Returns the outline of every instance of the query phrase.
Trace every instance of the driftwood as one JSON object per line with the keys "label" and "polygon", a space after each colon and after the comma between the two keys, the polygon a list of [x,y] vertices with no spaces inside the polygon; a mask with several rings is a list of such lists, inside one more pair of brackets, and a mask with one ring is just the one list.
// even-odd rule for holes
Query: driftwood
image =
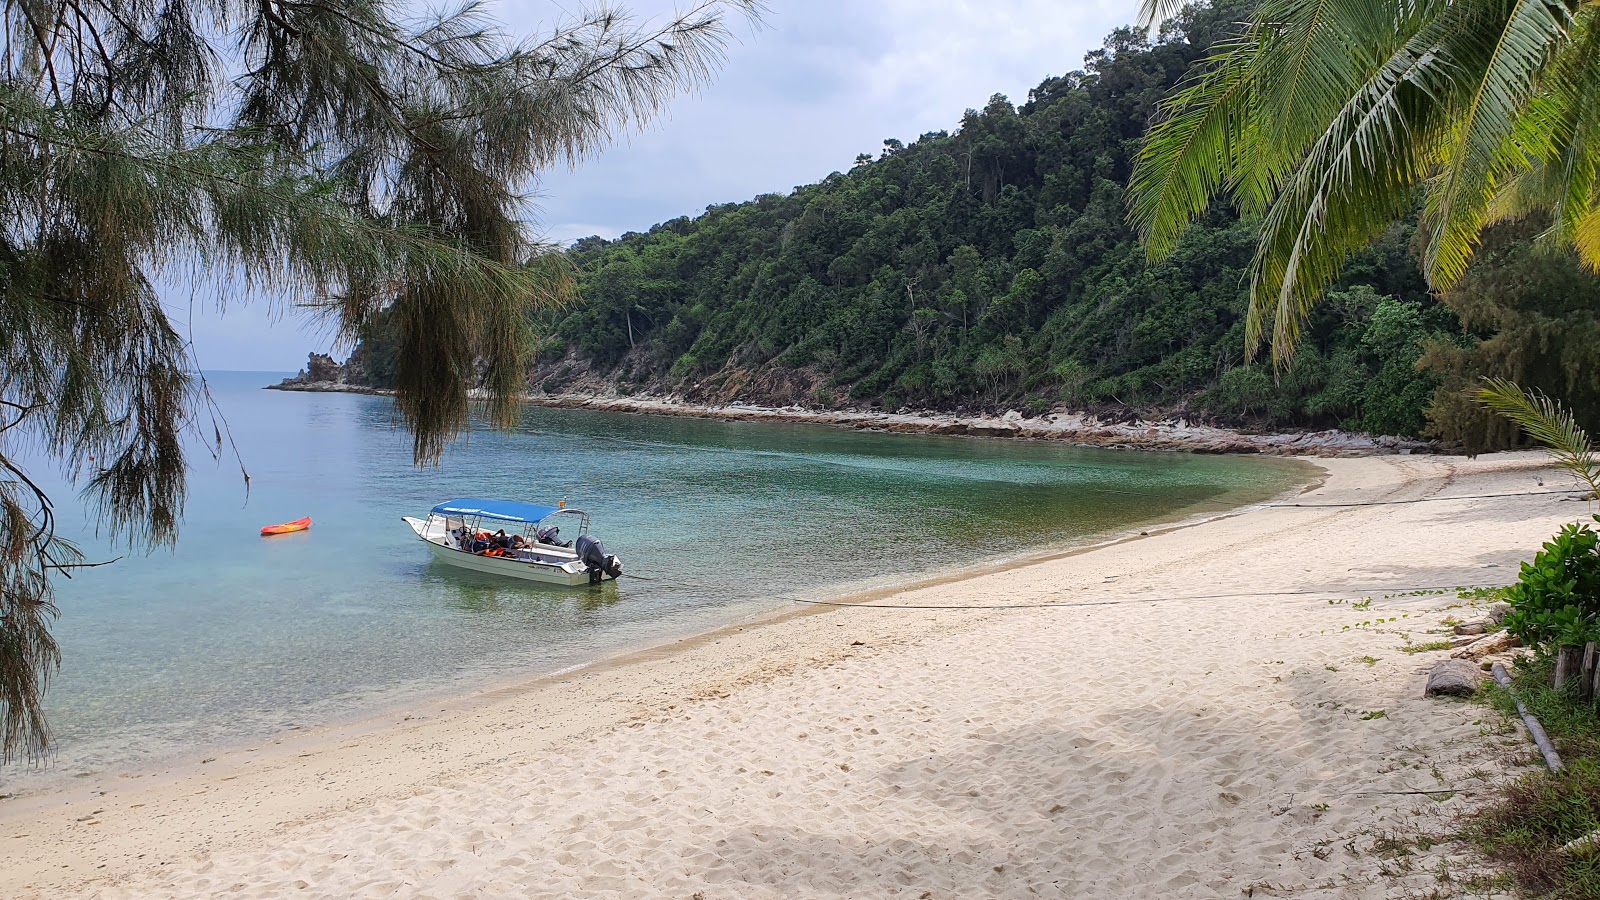
{"label": "driftwood", "polygon": [[1423,696],[1455,695],[1469,695],[1475,692],[1480,682],[1481,676],[1479,667],[1468,660],[1450,659],[1442,659],[1435,662],[1430,670]]}
{"label": "driftwood", "polygon": [[1600,653],[1595,642],[1589,642],[1584,647],[1570,646],[1558,648],[1552,686],[1558,690],[1566,689],[1573,692],[1582,700],[1592,700],[1596,695],[1597,667],[1600,667]]}
{"label": "driftwood", "polygon": [[1600,703],[1600,654],[1596,654],[1596,667],[1588,674],[1589,690],[1589,697]]}
{"label": "driftwood", "polygon": [[1560,758],[1537,719],[1531,715],[1512,687],[1511,679],[1503,665],[1497,662],[1493,665],[1492,672],[1496,681],[1504,687],[1513,699],[1519,714],[1550,770],[1554,772],[1563,771],[1564,767]]}
{"label": "driftwood", "polygon": [[1466,646],[1454,651],[1451,656],[1457,659],[1479,659],[1490,654],[1499,653],[1520,645],[1520,640],[1506,632],[1498,632],[1479,639]]}
{"label": "driftwood", "polygon": [[1488,629],[1489,623],[1485,620],[1464,623],[1454,626],[1453,631],[1455,635],[1483,635]]}

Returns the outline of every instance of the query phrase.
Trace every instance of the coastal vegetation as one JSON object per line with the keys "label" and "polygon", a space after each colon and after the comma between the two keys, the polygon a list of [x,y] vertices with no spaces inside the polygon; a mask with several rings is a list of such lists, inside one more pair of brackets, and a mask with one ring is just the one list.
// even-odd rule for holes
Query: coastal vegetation
{"label": "coastal vegetation", "polygon": [[[1446,290],[1462,278],[1487,226],[1540,213],[1549,218],[1542,236],[1551,247],[1573,249],[1588,268],[1600,268],[1600,194],[1596,191],[1600,146],[1592,144],[1600,118],[1593,96],[1600,81],[1600,10],[1587,3],[1468,0],[1446,3],[1390,4],[1362,0],[1264,0],[1238,29],[1221,39],[1162,110],[1142,147],[1130,186],[1132,216],[1153,259],[1174,253],[1189,223],[1201,218],[1217,198],[1261,222],[1260,239],[1249,266],[1250,298],[1247,332],[1251,344],[1269,336],[1276,362],[1287,363],[1310,315],[1351,258],[1420,206],[1418,249],[1423,272],[1434,289]],[[1170,0],[1147,0],[1143,15],[1148,25],[1177,5]]]}
{"label": "coastal vegetation", "polygon": [[416,462],[431,462],[467,422],[469,388],[480,388],[491,420],[506,425],[515,416],[530,348],[524,337],[530,316],[572,298],[572,267],[533,238],[523,194],[542,169],[596,153],[618,132],[651,119],[671,96],[709,79],[728,34],[727,16],[753,12],[753,2],[705,0],[666,23],[642,23],[605,8],[562,21],[538,40],[511,36],[474,4],[433,15],[374,0],[99,4],[46,1],[6,7],[0,99],[0,569],[0,757],[43,752],[49,737],[40,701],[60,656],[52,637],[52,580],[88,563],[56,533],[53,500],[29,473],[50,466],[83,491],[106,533],[138,549],[173,543],[185,498],[185,436],[197,437],[220,456],[229,439],[195,370],[184,328],[163,303],[180,290],[228,304],[282,296],[313,305],[342,333],[357,333],[381,312],[398,348],[391,374],[401,418],[413,430]]}
{"label": "coastal vegetation", "polygon": [[[1552,688],[1553,659],[1547,657],[1518,665],[1511,689],[1542,725],[1560,753],[1565,767],[1563,772],[1540,770],[1513,781],[1476,817],[1459,834],[1476,845],[1505,871],[1499,887],[1518,887],[1521,895],[1589,900],[1600,897],[1600,846],[1584,841],[1600,830],[1600,720],[1591,701],[1579,698],[1573,691]],[[1487,700],[1510,722],[1518,714],[1511,692],[1492,684],[1487,690]]]}
{"label": "coastal vegetation", "polygon": [[[1486,696],[1508,720],[1519,713],[1518,702],[1536,718],[1553,742],[1562,760],[1507,784],[1462,833],[1504,870],[1503,879],[1529,897],[1600,898],[1600,719],[1596,706],[1594,649],[1600,638],[1600,537],[1588,521],[1566,522],[1519,570],[1517,581],[1502,590],[1509,607],[1503,621],[1504,630],[1532,652],[1517,658],[1510,686],[1489,685]],[[1566,408],[1545,396],[1503,380],[1492,380],[1476,392],[1475,401],[1522,429],[1595,499],[1600,488],[1600,466],[1588,435]]]}
{"label": "coastal vegetation", "polygon": [[[1600,395],[1581,373],[1600,360],[1592,300],[1600,284],[1572,252],[1545,249],[1543,219],[1503,224],[1488,232],[1474,265],[1444,293],[1431,292],[1416,256],[1419,217],[1404,213],[1351,258],[1304,324],[1298,355],[1281,371],[1247,359],[1252,271],[1262,219],[1219,201],[1176,233],[1158,261],[1150,262],[1126,216],[1144,134],[1169,94],[1229,43],[1252,3],[1186,7],[1156,32],[1120,28],[1074,72],[1043,80],[1018,107],[1002,96],[963,116],[958,130],[896,141],[811,185],[709,209],[612,240],[583,238],[566,253],[579,270],[580,305],[536,316],[528,338],[538,357],[529,385],[550,392],[674,393],[697,402],[745,401],[813,406],[1042,412],[1063,407],[1117,417],[1164,414],[1255,427],[1329,427],[1434,437],[1475,451],[1512,444],[1517,430],[1473,403],[1467,393],[1484,376],[1502,376],[1568,399],[1582,422],[1600,425]],[[357,351],[374,385],[387,386],[401,357],[393,324],[378,321]]]}
{"label": "coastal vegetation", "polygon": [[[1506,590],[1511,609],[1504,622],[1506,630],[1543,657],[1566,647],[1580,648],[1600,638],[1600,537],[1587,522],[1569,522],[1528,562],[1521,564],[1518,580]],[[1548,451],[1557,465],[1585,487],[1590,501],[1600,497],[1600,463],[1587,433],[1562,405],[1537,392],[1525,390],[1506,380],[1491,380],[1475,394],[1479,403],[1514,423]],[[1589,517],[1600,524],[1600,516]]]}

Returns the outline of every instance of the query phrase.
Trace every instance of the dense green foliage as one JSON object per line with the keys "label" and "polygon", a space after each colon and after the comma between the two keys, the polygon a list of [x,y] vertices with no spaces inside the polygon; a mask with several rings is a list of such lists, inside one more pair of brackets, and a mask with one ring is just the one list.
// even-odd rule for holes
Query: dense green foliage
{"label": "dense green foliage", "polygon": [[1504,447],[1516,440],[1516,426],[1472,401],[1471,392],[1486,377],[1499,377],[1559,400],[1591,434],[1600,427],[1600,277],[1585,269],[1573,254],[1551,251],[1536,240],[1545,222],[1530,220],[1489,230],[1474,265],[1442,298],[1475,340],[1431,343],[1421,363],[1440,378],[1441,385],[1428,410],[1431,433],[1474,451]]}
{"label": "dense green foliage", "polygon": [[1587,523],[1568,523],[1530,561],[1522,564],[1517,582],[1508,588],[1507,597],[1513,608],[1505,620],[1505,628],[1531,648],[1580,646],[1600,636],[1600,536]]}
{"label": "dense green foliage", "polygon": [[[967,112],[957,133],[930,133],[909,144],[887,140],[881,155],[791,193],[724,205],[612,241],[585,239],[570,251],[581,269],[582,306],[544,321],[546,361],[571,348],[595,372],[631,388],[673,389],[694,398],[1042,410],[1053,406],[1158,408],[1237,421],[1279,425],[1341,425],[1387,433],[1416,434],[1436,381],[1414,368],[1426,338],[1449,342],[1455,318],[1429,296],[1409,251],[1410,228],[1394,226],[1357,262],[1309,325],[1306,351],[1280,379],[1262,365],[1244,365],[1246,274],[1258,235],[1255,226],[1219,209],[1188,230],[1164,262],[1149,265],[1126,219],[1124,189],[1141,136],[1158,102],[1243,10],[1239,4],[1188,10],[1152,44],[1137,30],[1119,29],[1077,72],[1043,81],[1019,109],[997,95],[984,109]],[[544,386],[557,390],[585,367],[547,368]]]}
{"label": "dense green foliage", "polygon": [[[1374,0],[1263,0],[1167,101],[1141,150],[1131,186],[1132,214],[1153,257],[1163,258],[1174,249],[1186,227],[1220,198],[1262,221],[1261,237],[1248,274],[1251,282],[1250,342],[1269,337],[1278,363],[1290,358],[1309,312],[1333,285],[1345,264],[1393,223],[1420,208],[1420,256],[1430,285],[1446,290],[1465,273],[1486,225],[1538,212],[1548,217],[1548,243],[1574,250],[1591,266],[1600,266],[1600,109],[1593,101],[1600,86],[1600,8],[1580,0],[1455,0],[1439,3],[1397,3]],[[1147,0],[1142,14],[1148,23],[1179,0]]]}

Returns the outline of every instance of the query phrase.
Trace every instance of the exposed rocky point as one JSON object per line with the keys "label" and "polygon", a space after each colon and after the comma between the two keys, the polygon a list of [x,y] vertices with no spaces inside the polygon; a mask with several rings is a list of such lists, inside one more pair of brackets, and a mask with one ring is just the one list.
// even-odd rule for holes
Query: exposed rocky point
{"label": "exposed rocky point", "polygon": [[275,385],[268,385],[269,389],[292,391],[324,392],[375,393],[381,392],[369,384],[359,347],[343,364],[338,363],[330,355],[313,352],[309,354],[307,366],[297,374]]}

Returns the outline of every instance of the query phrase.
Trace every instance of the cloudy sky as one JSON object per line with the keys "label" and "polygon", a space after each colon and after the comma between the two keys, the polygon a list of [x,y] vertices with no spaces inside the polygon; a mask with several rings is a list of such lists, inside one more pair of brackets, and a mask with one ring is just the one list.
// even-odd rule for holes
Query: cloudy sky
{"label": "cloudy sky", "polygon": [[[924,132],[955,128],[965,108],[981,107],[996,92],[1020,102],[1043,77],[1079,68],[1083,54],[1137,14],[1137,0],[766,0],[768,11],[759,29],[740,24],[720,74],[710,87],[674,102],[667,116],[574,171],[552,172],[542,183],[537,200],[541,230],[548,239],[565,241],[592,234],[612,237],[681,215],[695,215],[712,203],[745,200],[759,193],[782,192],[849,168],[857,152],[876,152],[888,136],[910,141]],[[327,332],[290,314],[274,320],[258,307],[233,307],[224,317],[197,308],[192,330],[203,366],[216,369],[295,370],[303,366],[307,351],[332,349]],[[489,9],[519,33],[537,34],[578,2],[554,4],[545,0],[497,0]],[[671,16],[672,0],[617,0],[619,5],[646,19]]]}

